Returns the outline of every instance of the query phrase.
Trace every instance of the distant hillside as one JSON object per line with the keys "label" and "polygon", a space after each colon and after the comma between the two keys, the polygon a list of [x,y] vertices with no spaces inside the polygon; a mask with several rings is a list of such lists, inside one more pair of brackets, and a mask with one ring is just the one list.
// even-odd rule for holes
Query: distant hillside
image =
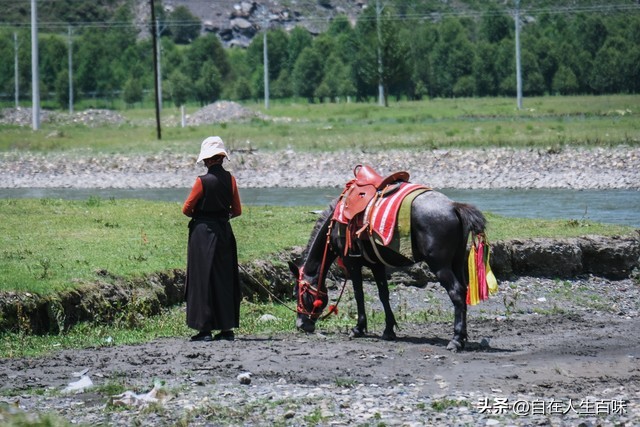
{"label": "distant hillside", "polygon": [[[375,7],[376,0],[210,0],[155,0],[159,21],[167,20],[177,8],[184,5],[201,24],[201,32],[212,32],[217,34],[226,46],[238,45],[247,46],[253,37],[265,27],[289,30],[301,25],[314,35],[323,32],[332,18],[338,15],[346,15],[353,24],[366,7]],[[145,24],[150,18],[149,0],[134,0],[134,8],[128,13],[122,13],[122,7],[131,3],[126,0],[60,0],[50,1],[38,0],[38,8],[41,31],[64,32],[68,25],[81,26],[89,24],[119,22],[126,18],[137,27],[143,38],[149,34]],[[476,18],[496,8],[512,14],[516,0],[379,0],[382,8],[393,8],[398,19],[439,20],[448,15]],[[635,6],[637,11],[638,0],[520,0],[520,6],[523,16],[530,15],[569,13],[604,13],[615,9]],[[5,27],[24,27],[30,25],[30,3],[26,1],[2,1],[4,11],[0,16],[0,24]]]}

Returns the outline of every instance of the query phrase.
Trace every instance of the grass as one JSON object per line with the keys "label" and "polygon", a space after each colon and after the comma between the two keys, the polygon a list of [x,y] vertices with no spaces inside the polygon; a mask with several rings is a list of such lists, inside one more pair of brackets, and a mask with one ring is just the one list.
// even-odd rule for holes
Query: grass
{"label": "grass", "polygon": [[[182,128],[168,125],[179,115],[171,106],[163,109],[163,139],[157,141],[153,109],[141,108],[119,111],[131,122],[120,126],[89,128],[77,125],[43,124],[40,131],[0,124],[0,153],[10,157],[14,151],[73,156],[117,153],[124,154],[193,153],[205,134],[220,134],[231,148],[245,148],[249,142],[252,148],[263,150],[291,149],[306,151],[316,151],[408,149],[413,150],[441,147],[486,147],[495,146],[540,147],[575,145],[590,147],[640,144],[640,95],[525,98],[523,110],[517,110],[513,99],[500,98],[462,99],[436,99],[417,102],[392,102],[388,109],[370,103],[311,104],[274,100],[266,111],[261,103],[247,103],[247,107],[278,119],[273,121],[253,120],[247,123],[232,123]],[[93,282],[105,274],[132,279],[149,274],[185,267],[188,219],[181,214],[179,203],[105,199],[91,197],[82,201],[0,199],[0,290],[46,294]],[[78,324],[61,335],[34,336],[23,333],[0,333],[0,357],[16,357],[43,354],[63,348],[116,345],[146,341],[164,337],[187,336],[191,333],[184,324],[184,307],[175,307],[158,316],[133,322],[126,312],[112,324]],[[246,206],[242,216],[232,222],[237,239],[240,262],[263,258],[291,247],[305,245],[316,217],[308,211],[320,208],[262,207]],[[491,241],[540,237],[573,237],[587,234],[614,235],[633,232],[629,227],[602,225],[586,221],[554,221],[511,219],[487,213]],[[240,334],[270,334],[293,332],[293,314],[284,306],[243,301]],[[354,311],[343,305],[341,313],[326,320],[322,329],[329,332],[343,331],[353,324]],[[384,317],[371,314],[368,327],[380,329]],[[264,323],[257,320],[264,313],[274,314],[279,320]],[[443,313],[418,313],[423,318],[436,319]],[[200,106],[187,106],[187,114],[194,114]]]}
{"label": "grass", "polygon": [[[506,98],[435,99],[431,100],[392,102],[387,109],[371,103],[309,104],[305,102],[273,102],[267,111],[261,103],[247,103],[247,107],[278,119],[274,121],[253,120],[247,123],[227,123],[183,128],[173,125],[179,111],[170,107],[163,109],[162,141],[157,141],[154,110],[148,108],[119,111],[131,122],[120,126],[89,128],[77,125],[43,124],[40,131],[12,126],[0,126],[0,151],[23,150],[38,152],[63,152],[70,155],[81,153],[192,153],[194,144],[199,144],[205,134],[219,134],[231,148],[245,148],[249,142],[252,148],[263,150],[295,149],[309,151],[334,151],[351,149],[375,151],[389,149],[430,149],[434,148],[507,146],[514,147],[543,147],[564,145],[597,146],[627,145],[636,146],[640,144],[640,95],[613,95],[609,96],[545,97],[526,99],[524,110],[516,110],[514,100]],[[199,106],[189,106],[186,113],[191,114],[199,110]]]}
{"label": "grass", "polygon": [[[93,281],[108,274],[112,276],[133,278],[156,272],[168,271],[185,266],[188,218],[184,216],[178,203],[156,202],[137,200],[107,200],[92,197],[83,201],[68,201],[49,199],[0,199],[0,268],[4,272],[0,277],[0,291],[23,291],[43,294],[60,291]],[[239,258],[241,262],[261,258],[288,247],[305,244],[315,217],[305,209],[245,206],[242,216],[232,221],[239,244]]]}
{"label": "grass", "polygon": [[[4,272],[0,277],[0,291],[16,291],[46,294],[68,289],[109,276],[133,279],[149,274],[180,269],[185,267],[188,218],[182,214],[178,203],[90,197],[86,200],[67,201],[52,199],[0,199],[0,268]],[[317,216],[309,212],[315,207],[260,207],[246,206],[242,216],[232,221],[238,243],[240,263],[263,258],[295,246],[304,246]],[[491,240],[540,237],[571,237],[587,234],[610,235],[631,233],[630,227],[597,224],[584,221],[553,221],[529,219],[510,219],[488,213],[489,226],[488,233]]]}

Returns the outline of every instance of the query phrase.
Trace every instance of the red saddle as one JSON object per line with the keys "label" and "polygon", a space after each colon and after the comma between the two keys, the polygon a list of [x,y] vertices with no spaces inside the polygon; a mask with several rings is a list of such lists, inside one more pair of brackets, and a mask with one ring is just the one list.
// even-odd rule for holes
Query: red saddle
{"label": "red saddle", "polygon": [[409,173],[405,171],[396,172],[385,177],[379,174],[371,167],[367,165],[357,165],[354,169],[354,174],[355,178],[348,183],[343,193],[343,201],[344,205],[343,214],[346,219],[350,221],[357,215],[365,210],[367,206],[374,197],[378,191],[384,191],[388,185],[398,182],[408,182],[410,177]]}

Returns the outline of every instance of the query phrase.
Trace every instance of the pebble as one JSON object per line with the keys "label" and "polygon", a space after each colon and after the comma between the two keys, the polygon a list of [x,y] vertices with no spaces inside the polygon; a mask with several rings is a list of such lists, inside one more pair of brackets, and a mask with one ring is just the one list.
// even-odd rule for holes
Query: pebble
{"label": "pebble", "polygon": [[[411,181],[437,188],[484,189],[503,188],[635,189],[640,189],[640,147],[625,146],[607,147],[515,148],[510,147],[426,149],[370,151],[300,152],[293,150],[271,150],[250,146],[235,147],[231,141],[226,141],[232,158],[224,164],[236,177],[240,188],[289,187],[341,187],[353,178],[352,169],[359,164],[370,164],[383,176],[402,169],[411,173]],[[13,150],[0,153],[0,188],[191,188],[195,178],[203,172],[203,167],[195,164],[201,140],[208,135],[200,135],[191,145],[154,154],[89,154],[79,151],[45,154]],[[234,102],[220,101],[206,106],[187,118],[188,125],[194,125],[248,120],[258,117],[256,113]],[[87,110],[71,114],[44,110],[42,120],[65,124],[83,124],[87,126],[127,124],[126,120],[116,112],[105,110]],[[0,110],[0,124],[15,124],[25,127],[31,123],[31,110],[26,108]],[[50,138],[60,137],[55,131]]]}
{"label": "pebble", "polygon": [[[375,153],[336,152],[324,153],[266,151],[232,154],[225,167],[234,173],[240,188],[291,187],[329,187],[342,188],[346,182],[353,178],[352,171],[355,165],[364,163],[372,165],[382,175],[403,169],[410,172],[412,182],[421,183],[436,188],[484,189],[503,188],[633,189],[640,189],[640,148],[621,147],[611,148],[566,148],[554,154],[541,153],[537,150],[505,148],[449,150],[445,153],[441,150],[391,150]],[[169,152],[143,155],[61,153],[41,153],[10,151],[0,153],[0,187],[8,188],[190,188],[196,176],[202,174],[203,167],[195,164],[198,142],[194,140],[192,152],[184,153]],[[573,170],[566,165],[573,157],[582,159],[581,166]],[[473,172],[486,163],[491,166],[480,174]],[[509,163],[499,160],[509,158]],[[462,166],[471,162],[471,167]],[[289,160],[295,156],[295,163]]]}

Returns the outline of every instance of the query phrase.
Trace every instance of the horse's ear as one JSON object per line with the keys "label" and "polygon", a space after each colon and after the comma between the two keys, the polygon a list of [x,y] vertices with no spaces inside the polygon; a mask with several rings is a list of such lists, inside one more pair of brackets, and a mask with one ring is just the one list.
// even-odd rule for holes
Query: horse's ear
{"label": "horse's ear", "polygon": [[296,264],[291,261],[288,262],[288,263],[290,270],[294,276],[294,277],[298,278],[299,276],[299,268]]}

